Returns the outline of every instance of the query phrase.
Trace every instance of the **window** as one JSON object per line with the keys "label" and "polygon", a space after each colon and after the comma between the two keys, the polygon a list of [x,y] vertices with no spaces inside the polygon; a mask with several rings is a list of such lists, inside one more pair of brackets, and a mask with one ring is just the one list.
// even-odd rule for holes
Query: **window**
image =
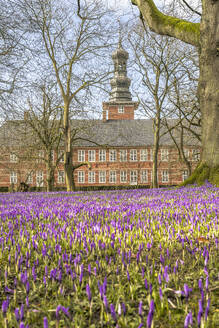
{"label": "window", "polygon": [[120,150],[120,161],[123,162],[127,161],[127,150]]}
{"label": "window", "polygon": [[148,150],[146,149],[141,149],[140,152],[140,161],[147,161],[148,159]]}
{"label": "window", "polygon": [[94,150],[88,150],[88,161],[91,162],[95,162],[96,158],[96,151]]}
{"label": "window", "polygon": [[188,170],[183,170],[182,175],[182,181],[184,182],[188,177]]}
{"label": "window", "polygon": [[195,161],[199,161],[200,159],[200,151],[196,149],[193,149],[192,152],[192,160]]}
{"label": "window", "polygon": [[38,171],[36,174],[36,186],[39,187],[43,187],[44,183],[43,178],[43,171]]}
{"label": "window", "polygon": [[190,150],[188,149],[184,149],[183,152],[184,150],[184,154],[187,160],[191,159],[190,158]]}
{"label": "window", "polygon": [[85,150],[78,150],[78,162],[84,162],[85,160]]}
{"label": "window", "polygon": [[116,161],[116,150],[110,150],[109,153],[109,161],[114,162]]}
{"label": "window", "polygon": [[110,171],[109,180],[110,183],[116,183],[116,171]]}
{"label": "window", "polygon": [[169,150],[167,149],[161,149],[161,161],[168,161],[169,157]]}
{"label": "window", "polygon": [[148,171],[146,170],[141,170],[141,171],[140,175],[141,183],[145,183],[148,182]]}
{"label": "window", "polygon": [[162,181],[163,183],[168,182],[169,182],[169,172],[167,170],[163,170],[162,173]]}
{"label": "window", "polygon": [[151,149],[150,152],[150,159],[153,163],[153,149]]}
{"label": "window", "polygon": [[63,151],[59,151],[58,156],[61,164],[62,163],[64,162],[64,151],[62,150]]}
{"label": "window", "polygon": [[64,171],[58,171],[58,183],[60,184],[64,184],[65,182],[65,176]]}
{"label": "window", "polygon": [[120,182],[122,183],[126,183],[127,181],[127,171],[120,171]]}
{"label": "window", "polygon": [[13,153],[11,153],[10,156],[10,162],[16,163],[18,160],[17,155]]}
{"label": "window", "polygon": [[85,172],[83,171],[78,171],[78,183],[85,183]]}
{"label": "window", "polygon": [[131,172],[130,170],[130,183],[133,184],[137,184],[137,171],[136,170],[132,170]]}
{"label": "window", "polygon": [[31,172],[27,174],[27,184],[32,184],[33,182],[33,173]]}
{"label": "window", "polygon": [[130,152],[130,161],[137,161],[137,150],[135,149],[131,149]]}
{"label": "window", "polygon": [[118,113],[124,113],[124,106],[120,105],[119,105],[118,109]]}
{"label": "window", "polygon": [[54,150],[51,150],[51,161],[54,162]]}
{"label": "window", "polygon": [[95,172],[93,171],[89,171],[88,174],[88,183],[95,183]]}
{"label": "window", "polygon": [[99,171],[99,183],[106,183],[106,171]]}
{"label": "window", "polygon": [[39,150],[38,157],[38,163],[42,163],[44,158],[44,151],[43,150]]}
{"label": "window", "polygon": [[10,183],[12,184],[16,184],[17,182],[17,172],[12,171],[10,174]]}
{"label": "window", "polygon": [[99,149],[99,161],[102,162],[106,161],[106,150],[101,149],[100,151]]}

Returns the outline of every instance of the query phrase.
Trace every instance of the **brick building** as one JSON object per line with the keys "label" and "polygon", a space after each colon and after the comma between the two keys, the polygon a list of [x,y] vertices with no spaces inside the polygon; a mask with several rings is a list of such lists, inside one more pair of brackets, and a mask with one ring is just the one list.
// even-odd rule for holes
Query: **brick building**
{"label": "brick building", "polygon": [[[90,163],[90,168],[86,165],[82,166],[74,171],[75,185],[79,187],[92,186],[133,186],[137,185],[150,186],[152,181],[153,125],[153,121],[149,119],[134,120],[134,112],[138,107],[138,103],[133,101],[129,90],[130,80],[127,76],[127,66],[128,54],[122,47],[121,41],[112,56],[114,63],[114,76],[111,80],[111,92],[109,101],[103,103],[103,115],[102,120],[87,121],[83,120],[71,120],[72,127],[81,127],[79,136],[73,146],[73,163],[78,164],[86,161]],[[44,161],[44,149],[38,149],[38,158],[31,167],[28,161],[21,161],[19,155],[25,145],[19,144],[19,136],[15,136],[16,142],[12,142],[12,147],[5,147],[6,143],[10,144],[10,139],[16,134],[17,126],[24,124],[24,121],[16,122],[9,121],[0,128],[0,138],[4,155],[0,156],[0,187],[8,187],[12,184],[16,186],[23,180],[31,186],[45,187],[47,173]],[[186,179],[189,174],[185,164],[180,163],[177,150],[170,136],[167,134],[160,139],[160,146],[158,154],[158,181],[160,186],[171,185],[176,185]],[[184,146],[187,158],[190,162],[192,169],[196,166],[200,156],[200,146],[193,139],[187,138],[187,142]],[[63,159],[55,170],[55,187],[65,187]],[[58,151],[53,151],[52,155],[55,162],[58,155]],[[20,150],[14,151],[13,147]]]}

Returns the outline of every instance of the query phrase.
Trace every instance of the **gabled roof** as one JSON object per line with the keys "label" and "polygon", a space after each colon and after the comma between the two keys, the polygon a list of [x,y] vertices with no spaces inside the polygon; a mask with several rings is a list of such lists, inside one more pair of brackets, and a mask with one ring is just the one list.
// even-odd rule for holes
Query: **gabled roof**
{"label": "gabled roof", "polygon": [[[75,132],[75,137],[74,146],[89,147],[93,147],[100,145],[111,147],[125,147],[152,146],[154,141],[153,124],[153,119],[139,119],[135,120],[111,120],[104,122],[101,120],[71,120],[72,128]],[[26,140],[26,144],[30,144],[32,139],[24,139],[24,134],[25,124],[21,119],[20,121],[7,121],[0,129],[0,145],[6,144],[12,146],[18,146],[21,140]],[[174,146],[172,139],[168,133],[160,138],[160,146]],[[186,133],[185,138],[185,144],[188,146],[201,145],[191,134]],[[169,120],[170,124],[174,124],[175,120]],[[162,133],[164,132],[164,128],[161,129]],[[28,135],[27,130],[25,134]]]}

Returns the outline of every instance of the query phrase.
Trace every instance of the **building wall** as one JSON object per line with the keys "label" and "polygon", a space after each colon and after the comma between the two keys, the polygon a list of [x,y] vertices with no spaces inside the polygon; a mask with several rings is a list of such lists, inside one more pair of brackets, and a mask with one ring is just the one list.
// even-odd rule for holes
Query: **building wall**
{"label": "building wall", "polygon": [[[153,162],[152,155],[152,148],[148,146],[149,147],[117,147],[106,149],[98,147],[80,147],[74,148],[73,159],[74,164],[80,164],[78,156],[78,151],[84,151],[84,161],[89,161],[89,151],[95,151],[96,156],[94,162],[90,161],[91,169],[86,166],[83,166],[75,170],[74,175],[75,185],[79,187],[88,186],[112,186],[151,185],[152,175],[152,166]],[[10,162],[10,158],[9,154],[5,160],[0,162],[0,187],[11,186],[10,176],[13,172],[17,172],[17,183],[14,183],[15,189],[23,180],[25,183],[28,173],[32,172],[32,182],[27,183],[31,186],[36,186],[37,184],[36,177],[38,172],[43,172],[44,188],[46,185],[46,169],[44,161],[26,162],[26,163],[18,161],[16,162]],[[160,147],[158,154],[158,181],[160,186],[171,185],[176,185],[183,181],[182,175],[183,171],[187,169],[185,165],[179,162],[177,152],[175,148],[165,146],[167,147]],[[55,172],[55,186],[64,188],[65,184],[58,182],[58,171],[64,171],[64,166],[61,162]],[[192,147],[187,147],[190,153],[190,159],[193,170],[196,166],[198,161],[192,160],[192,153],[193,149],[199,149]],[[106,171],[106,182],[99,182],[99,175],[100,171]],[[99,157],[99,150],[106,150],[106,160],[102,162]],[[121,161],[120,156],[120,150],[127,151],[127,161]],[[142,150],[147,149],[148,156],[147,160],[141,160],[140,155]],[[141,174],[142,170],[147,170],[148,180],[143,182],[141,180]],[[121,171],[127,171],[127,181],[123,183],[120,179]],[[168,158],[162,160],[161,155],[162,149],[169,150]],[[116,182],[110,182],[110,171],[116,171]],[[137,171],[137,182],[131,182],[131,171]],[[110,160],[110,154],[111,150],[116,151],[116,160],[114,161]],[[130,159],[130,157],[132,150],[136,150],[137,157],[134,161]],[[89,182],[88,179],[90,172],[94,172],[95,182]],[[163,171],[166,171],[168,175],[168,181],[162,181],[162,177]],[[80,171],[84,177],[84,182],[79,182]],[[56,160],[56,154],[54,154],[54,160]]]}

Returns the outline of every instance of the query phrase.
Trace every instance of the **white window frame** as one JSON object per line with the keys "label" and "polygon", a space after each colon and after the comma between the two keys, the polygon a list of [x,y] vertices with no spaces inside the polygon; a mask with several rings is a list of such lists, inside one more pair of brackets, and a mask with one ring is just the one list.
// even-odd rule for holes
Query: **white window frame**
{"label": "white window frame", "polygon": [[99,171],[99,183],[106,183],[106,171]]}
{"label": "white window frame", "polygon": [[161,149],[161,161],[168,161],[169,159],[169,150],[167,149]]}
{"label": "white window frame", "polygon": [[54,150],[51,150],[51,160],[54,164]]}
{"label": "white window frame", "polygon": [[64,163],[64,151],[62,150],[61,149],[58,153],[58,159],[60,156],[60,161],[58,162],[63,163]]}
{"label": "white window frame", "polygon": [[168,170],[162,170],[161,175],[162,173],[162,183],[166,183],[169,182],[169,174]]}
{"label": "white window frame", "polygon": [[138,180],[138,174],[137,170],[131,170],[130,173],[130,183],[133,184],[137,184]]}
{"label": "white window frame", "polygon": [[33,182],[33,172],[29,172],[28,174],[27,172],[27,184],[32,184]]}
{"label": "white window frame", "polygon": [[197,149],[192,149],[192,161],[196,161],[196,162],[200,161],[200,151]]}
{"label": "white window frame", "polygon": [[10,162],[13,163],[17,163],[18,162],[18,158],[16,154],[14,153],[10,153]]}
{"label": "white window frame", "polygon": [[127,150],[123,149],[121,149],[120,152],[120,162],[126,162],[127,160]]}
{"label": "white window frame", "polygon": [[83,184],[81,183],[85,183],[85,171],[77,171],[78,181],[78,183]]}
{"label": "white window frame", "polygon": [[121,170],[120,173],[120,182],[123,183],[127,183],[127,171],[125,170]]}
{"label": "white window frame", "polygon": [[188,178],[189,174],[188,170],[186,169],[187,170],[183,170],[182,173],[182,180],[183,182]]}
{"label": "white window frame", "polygon": [[117,171],[113,170],[109,172],[109,183],[116,183],[116,179],[117,177],[116,172]]}
{"label": "white window frame", "polygon": [[44,150],[39,150],[38,155],[38,163],[42,163],[44,158]]}
{"label": "white window frame", "polygon": [[137,161],[137,150],[135,149],[131,149],[130,152],[130,161]]}
{"label": "white window frame", "polygon": [[182,150],[184,151],[184,154],[187,160],[190,160],[190,151],[191,150],[187,149]]}
{"label": "white window frame", "polygon": [[17,184],[17,172],[13,171],[11,171],[10,174],[10,184]]}
{"label": "white window frame", "polygon": [[94,171],[88,171],[88,183],[95,183],[95,178],[96,172]]}
{"label": "white window frame", "polygon": [[109,152],[109,161],[111,162],[115,162],[117,158],[117,151],[114,149],[110,149]]}
{"label": "white window frame", "polygon": [[85,150],[78,150],[78,162],[84,162],[85,160]]}
{"label": "white window frame", "polygon": [[44,185],[44,179],[43,177],[44,175],[42,170],[38,171],[36,173],[36,186],[39,187],[43,187]]}
{"label": "white window frame", "polygon": [[148,149],[141,149],[140,152],[140,161],[148,161]]}
{"label": "white window frame", "polygon": [[148,170],[146,169],[144,169],[140,171],[140,179],[141,183],[147,183],[148,181]]}
{"label": "white window frame", "polygon": [[124,113],[124,106],[123,105],[119,105],[118,108],[118,113],[120,114]]}
{"label": "white window frame", "polygon": [[104,149],[100,149],[99,152],[99,161],[101,162],[105,162],[106,160],[106,150]]}
{"label": "white window frame", "polygon": [[96,150],[88,150],[88,161],[91,162],[95,162],[96,160]]}
{"label": "white window frame", "polygon": [[58,173],[58,184],[64,184],[65,182],[65,174],[64,170],[59,170]]}

